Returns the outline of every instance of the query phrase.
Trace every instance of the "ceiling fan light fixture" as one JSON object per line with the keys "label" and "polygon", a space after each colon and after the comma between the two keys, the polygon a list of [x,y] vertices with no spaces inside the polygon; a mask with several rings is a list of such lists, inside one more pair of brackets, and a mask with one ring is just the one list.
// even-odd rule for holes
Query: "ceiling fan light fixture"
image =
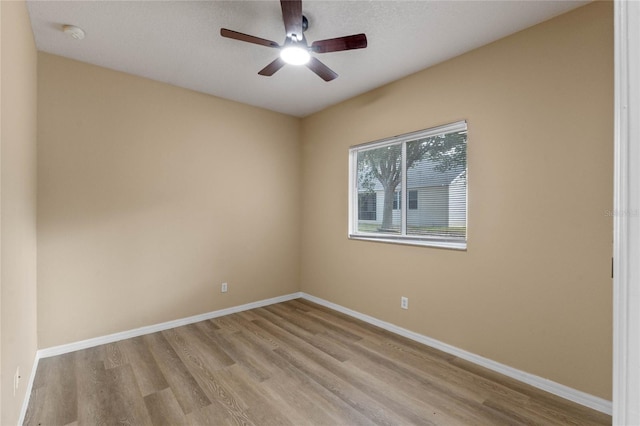
{"label": "ceiling fan light fixture", "polygon": [[288,64],[295,65],[303,65],[307,63],[310,59],[310,55],[307,49],[297,46],[289,46],[282,49],[280,53],[280,57]]}
{"label": "ceiling fan light fixture", "polygon": [[367,39],[364,33],[356,34],[329,39],[316,40],[309,46],[303,33],[308,29],[309,21],[302,13],[302,0],[280,0],[283,20],[285,28],[286,38],[283,46],[273,41],[223,28],[220,29],[220,36],[272,48],[280,49],[280,55],[257,73],[260,75],[269,77],[288,64],[300,66],[304,65],[324,81],[328,82],[334,80],[339,75],[317,59],[316,54],[335,52],[356,49],[361,49],[367,47]]}

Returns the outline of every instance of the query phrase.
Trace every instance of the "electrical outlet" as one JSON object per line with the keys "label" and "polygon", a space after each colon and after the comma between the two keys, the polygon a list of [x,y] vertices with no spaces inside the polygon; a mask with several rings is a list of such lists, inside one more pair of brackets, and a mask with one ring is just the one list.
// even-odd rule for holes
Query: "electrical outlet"
{"label": "electrical outlet", "polygon": [[13,396],[16,396],[17,391],[19,387],[20,379],[20,367],[17,367],[14,377],[13,388]]}
{"label": "electrical outlet", "polygon": [[228,285],[226,282],[221,284],[221,291],[222,293],[226,293],[228,290]]}
{"label": "electrical outlet", "polygon": [[401,308],[404,309],[408,309],[408,298],[406,297],[401,297]]}

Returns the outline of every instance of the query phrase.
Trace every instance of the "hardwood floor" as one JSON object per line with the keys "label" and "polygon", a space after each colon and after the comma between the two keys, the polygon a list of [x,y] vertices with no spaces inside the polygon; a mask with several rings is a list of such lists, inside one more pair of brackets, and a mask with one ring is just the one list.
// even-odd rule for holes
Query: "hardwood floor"
{"label": "hardwood floor", "polygon": [[151,425],[216,425],[235,424],[258,425],[393,425],[416,424],[443,425],[506,425],[529,424],[552,425],[611,425],[611,417],[559,398],[447,354],[377,328],[353,318],[301,299],[298,299],[114,343],[40,360],[25,421],[26,425],[87,425],[108,424]]}

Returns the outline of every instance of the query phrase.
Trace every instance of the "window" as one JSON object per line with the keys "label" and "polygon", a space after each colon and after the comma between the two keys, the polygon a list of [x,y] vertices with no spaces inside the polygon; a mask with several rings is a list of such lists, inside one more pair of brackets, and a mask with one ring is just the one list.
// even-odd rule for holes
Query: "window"
{"label": "window", "polygon": [[376,221],[376,193],[359,193],[358,216],[359,221],[370,221],[368,220]]}
{"label": "window", "polygon": [[413,210],[417,210],[418,208],[418,191],[416,190],[410,190],[408,193],[408,209]]}
{"label": "window", "polygon": [[466,249],[467,227],[467,126],[465,121],[459,122],[353,147],[349,150],[350,160],[350,203],[349,238],[391,242],[460,249]]}
{"label": "window", "polygon": [[393,210],[399,210],[401,205],[401,195],[400,191],[395,191],[393,201]]}

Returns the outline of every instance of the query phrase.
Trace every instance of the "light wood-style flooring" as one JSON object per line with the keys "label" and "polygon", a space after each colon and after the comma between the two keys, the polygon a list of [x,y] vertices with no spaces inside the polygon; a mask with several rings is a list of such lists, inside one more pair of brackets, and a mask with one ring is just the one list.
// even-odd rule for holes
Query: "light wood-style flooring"
{"label": "light wood-style flooring", "polygon": [[298,299],[147,335],[40,360],[25,421],[26,425],[227,425],[400,425],[415,424],[458,425],[596,425],[611,424],[611,417],[564,400],[488,370],[302,299]]}

